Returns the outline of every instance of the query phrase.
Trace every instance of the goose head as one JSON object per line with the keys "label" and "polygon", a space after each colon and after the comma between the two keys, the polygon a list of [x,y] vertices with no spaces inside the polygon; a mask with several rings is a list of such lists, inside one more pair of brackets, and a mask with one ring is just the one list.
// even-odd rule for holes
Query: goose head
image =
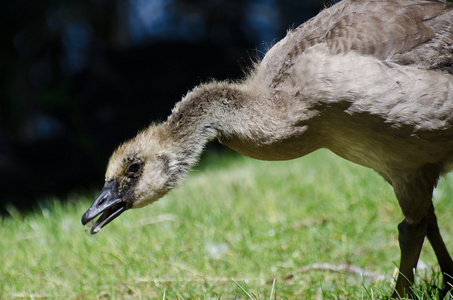
{"label": "goose head", "polygon": [[91,227],[91,233],[95,234],[125,211],[129,209],[143,207],[156,201],[168,192],[176,183],[178,176],[175,168],[170,167],[178,164],[174,163],[177,157],[168,150],[168,143],[165,147],[156,134],[156,128],[152,128],[144,132],[140,133],[133,139],[120,146],[112,155],[109,161],[105,177],[105,184],[101,191],[91,206],[82,217],[82,224],[85,225],[100,215]]}

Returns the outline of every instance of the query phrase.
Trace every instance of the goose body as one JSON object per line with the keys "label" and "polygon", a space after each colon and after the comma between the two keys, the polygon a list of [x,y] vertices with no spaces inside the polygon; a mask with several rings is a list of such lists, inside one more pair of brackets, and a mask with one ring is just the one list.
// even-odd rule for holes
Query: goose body
{"label": "goose body", "polygon": [[92,233],[97,232],[126,209],[141,207],[157,200],[179,183],[187,172],[197,161],[206,143],[214,139],[242,154],[261,160],[285,160],[297,158],[321,148],[326,148],[346,159],[377,171],[393,188],[406,219],[399,225],[401,254],[400,273],[395,290],[396,296],[408,293],[424,238],[428,237],[439,260],[446,285],[452,283],[453,263],[440,236],[432,202],[432,192],[439,177],[453,169],[453,6],[438,1],[374,0],[343,0],[287,34],[285,38],[272,47],[247,78],[238,83],[214,82],[198,86],[186,95],[175,107],[166,122],[152,125],[118,148],[110,158],[103,190],[82,219],[83,225],[103,213],[93,226]]}

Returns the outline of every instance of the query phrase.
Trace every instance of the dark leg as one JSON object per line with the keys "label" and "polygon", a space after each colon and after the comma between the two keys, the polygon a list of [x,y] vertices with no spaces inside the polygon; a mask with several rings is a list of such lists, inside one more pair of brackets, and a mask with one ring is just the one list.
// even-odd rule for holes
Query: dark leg
{"label": "dark leg", "polygon": [[405,220],[399,224],[398,228],[399,232],[399,240],[401,255],[399,273],[393,297],[398,298],[410,294],[410,287],[414,281],[414,270],[416,267],[418,261],[425,236],[427,232],[427,222],[425,217],[417,224],[410,224]]}
{"label": "dark leg", "polygon": [[433,248],[437,258],[443,274],[444,288],[441,292],[444,297],[453,286],[453,262],[444,243],[439,230],[436,216],[435,214],[433,205],[430,206],[427,217],[427,236]]}

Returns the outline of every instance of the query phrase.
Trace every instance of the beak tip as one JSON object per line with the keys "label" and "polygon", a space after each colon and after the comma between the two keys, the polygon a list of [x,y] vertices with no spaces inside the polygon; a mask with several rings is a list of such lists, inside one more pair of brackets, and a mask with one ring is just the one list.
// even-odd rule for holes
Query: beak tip
{"label": "beak tip", "polygon": [[89,210],[85,212],[82,217],[81,220],[82,225],[86,226],[85,225],[93,218],[90,218],[88,215]]}
{"label": "beak tip", "polygon": [[101,227],[99,226],[94,226],[91,230],[91,234],[93,235],[97,233],[101,230]]}

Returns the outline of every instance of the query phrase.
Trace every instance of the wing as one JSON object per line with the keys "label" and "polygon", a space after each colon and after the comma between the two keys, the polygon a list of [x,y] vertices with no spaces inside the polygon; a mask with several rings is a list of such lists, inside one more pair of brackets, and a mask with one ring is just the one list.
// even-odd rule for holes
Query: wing
{"label": "wing", "polygon": [[[287,77],[289,71],[299,55],[307,49],[317,44],[325,44],[333,55],[354,51],[364,55],[370,55],[382,60],[391,60],[398,63],[411,64],[420,64],[420,53],[407,57],[402,55],[425,44],[436,36],[437,31],[452,30],[453,6],[442,2],[435,1],[381,0],[343,0],[335,5],[322,11],[316,16],[292,31],[288,32],[287,36],[273,47],[266,55],[262,63],[264,69],[268,72],[267,77],[271,79],[271,86],[275,87]],[[445,50],[453,61],[453,33],[443,39],[450,50]],[[432,59],[434,60],[438,49],[434,49]],[[436,25],[443,16],[443,24]],[[449,28],[445,29],[445,24],[449,24]],[[391,58],[400,55],[395,59]]]}
{"label": "wing", "polygon": [[332,8],[333,20],[325,30],[325,36],[318,41],[327,43],[332,53],[336,54],[343,53],[353,50],[362,54],[371,55],[381,59],[386,59],[395,54],[403,53],[433,38],[435,31],[433,27],[426,25],[428,21],[453,9],[453,6],[438,1],[366,1],[355,0],[343,2],[342,6]]}

